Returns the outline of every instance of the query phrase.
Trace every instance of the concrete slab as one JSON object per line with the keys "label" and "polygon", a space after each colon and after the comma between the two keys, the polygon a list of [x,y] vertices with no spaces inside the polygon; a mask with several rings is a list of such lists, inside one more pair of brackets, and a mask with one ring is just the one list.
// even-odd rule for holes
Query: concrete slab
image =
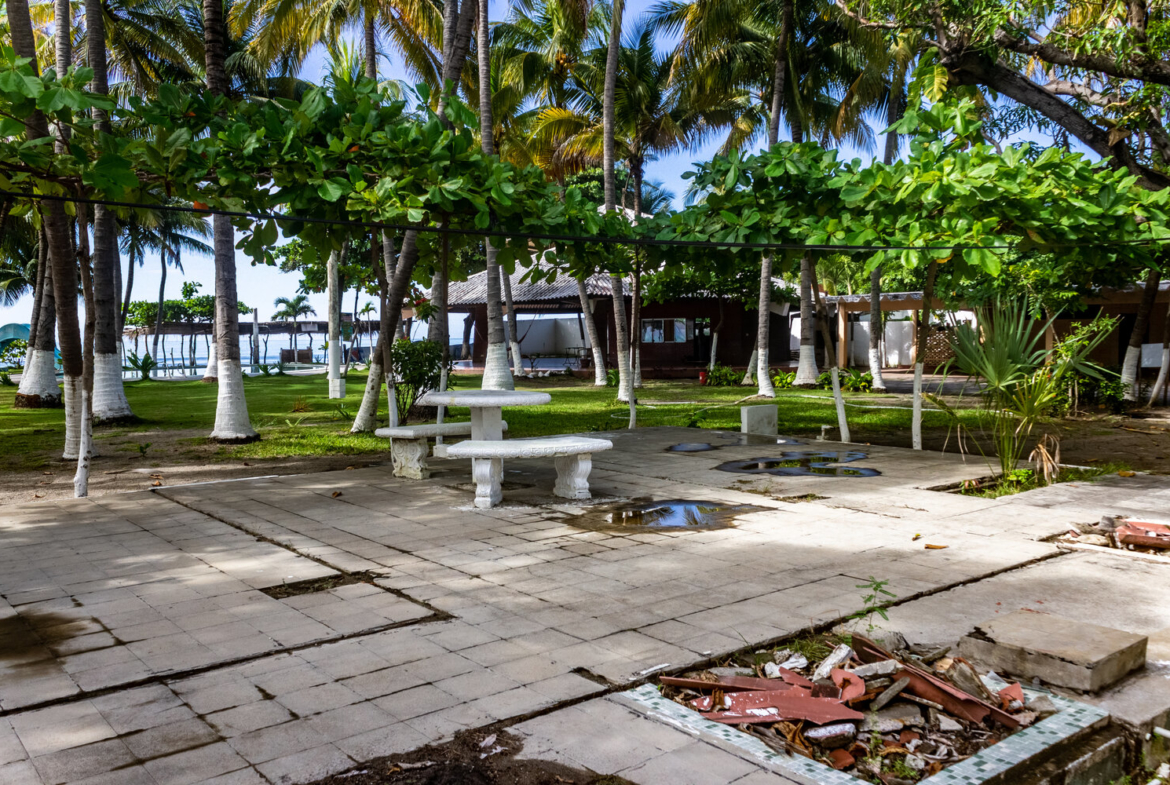
{"label": "concrete slab", "polygon": [[778,407],[773,405],[740,406],[741,422],[741,432],[745,434],[768,436],[776,436],[778,432]]}
{"label": "concrete slab", "polygon": [[1040,679],[1049,684],[1090,692],[1096,692],[1118,681],[1132,671],[1145,666],[1148,637],[1110,628],[1071,620],[1032,610],[1022,610],[981,622],[959,642],[959,653],[973,662],[1001,673],[1027,679]]}

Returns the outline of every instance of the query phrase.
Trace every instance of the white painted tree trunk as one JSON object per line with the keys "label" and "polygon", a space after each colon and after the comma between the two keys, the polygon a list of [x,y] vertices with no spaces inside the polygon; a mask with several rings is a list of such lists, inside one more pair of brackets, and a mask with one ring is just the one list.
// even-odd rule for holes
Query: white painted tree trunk
{"label": "white painted tree trunk", "polygon": [[633,379],[635,388],[643,388],[640,344],[637,347],[633,349],[634,364],[633,371]]}
{"label": "white painted tree trunk", "polygon": [[338,273],[339,254],[335,251],[330,253],[327,264],[328,327],[328,351],[327,360],[328,398],[339,399],[345,397],[345,384],[340,372],[341,358],[340,331],[340,305]]}
{"label": "white painted tree trunk", "polygon": [[708,371],[712,371],[716,364],[717,352],[719,336],[719,332],[715,332],[712,336],[712,340],[709,360],[708,365]]}
{"label": "white painted tree trunk", "polygon": [[400,423],[400,419],[395,392],[395,381],[392,375],[386,373],[385,378],[385,384],[388,396],[388,427],[398,427]]}
{"label": "white painted tree trunk", "polygon": [[[446,391],[448,384],[448,373],[446,367],[441,370],[439,391]],[[445,419],[446,406],[440,404],[437,408],[436,424],[443,424]],[[442,444],[444,440],[442,434],[436,437],[436,444]]]}
{"label": "white painted tree trunk", "polygon": [[88,485],[92,439],[92,418],[90,414],[89,399],[83,385],[79,385],[83,388],[80,391],[80,412],[82,424],[77,462],[77,467],[73,481],[75,493],[75,498],[84,498],[88,496]]}
{"label": "white painted tree trunk", "polygon": [[603,348],[600,344],[600,339],[593,313],[594,302],[589,298],[585,282],[579,279],[576,281],[582,312],[582,317],[590,342],[594,365],[594,386],[605,386],[607,382],[605,355]]}
{"label": "white painted tree trunk", "polygon": [[44,406],[53,407],[60,405],[62,400],[62,391],[57,381],[56,375],[54,351],[41,349],[31,349],[22,376],[18,394],[26,396],[36,396],[40,398]]}
{"label": "white painted tree trunk", "polygon": [[351,433],[373,432],[377,427],[377,410],[383,376],[381,360],[371,357],[368,377],[361,404],[351,428]]}
{"label": "white painted tree trunk", "polygon": [[523,376],[527,375],[523,367],[523,360],[519,341],[510,341],[510,351],[515,375]]}
{"label": "white painted tree trunk", "polygon": [[76,460],[80,454],[82,426],[82,395],[84,387],[82,376],[64,376],[64,397],[65,419],[66,428],[64,449],[62,457],[66,460]]}
{"label": "white painted tree trunk", "polygon": [[217,380],[217,376],[219,368],[217,356],[217,344],[214,340],[210,345],[208,355],[208,362],[203,372],[202,381],[214,384]]}
{"label": "white painted tree trunk", "polygon": [[775,393],[774,386],[771,378],[770,371],[769,350],[767,345],[757,350],[757,372],[758,396],[768,398],[775,398]]}
{"label": "white painted tree trunk", "polygon": [[1139,383],[1138,379],[1140,371],[1141,351],[1140,347],[1127,346],[1120,379],[1126,390],[1124,397],[1128,400],[1137,400],[1139,392]]}
{"label": "white painted tree trunk", "polygon": [[912,429],[912,447],[916,450],[922,450],[922,394],[924,362],[919,360],[914,367],[913,396]]}
{"label": "white painted tree trunk", "polygon": [[758,355],[758,349],[754,347],[749,359],[746,372],[741,382],[741,386],[755,386],[755,379],[757,371]]}
{"label": "white painted tree trunk", "polygon": [[134,416],[125,395],[122,379],[122,365],[118,354],[101,354],[94,352],[94,374],[92,408],[93,417],[101,421],[109,421]]}
{"label": "white painted tree trunk", "polygon": [[819,377],[819,369],[817,365],[815,354],[815,345],[809,344],[802,344],[799,349],[798,366],[796,377],[796,383],[802,385],[815,386]]}
{"label": "white painted tree trunk", "polygon": [[486,352],[484,372],[481,387],[486,390],[514,390],[513,376],[508,367],[508,346],[503,343],[489,343]]}
{"label": "white painted tree trunk", "polygon": [[[874,378],[873,389],[876,391],[885,391],[884,380],[882,374],[882,364],[880,347],[876,347],[871,345],[868,351],[869,363],[869,369]],[[877,386],[880,381],[882,386]]]}
{"label": "white painted tree trunk", "polygon": [[840,433],[840,441],[846,443],[851,442],[851,436],[847,420],[844,402],[839,377],[838,368],[834,366],[830,369],[831,375],[833,392],[837,415]]}
{"label": "white painted tree trunk", "polygon": [[259,436],[251,426],[245,398],[242,369],[239,360],[222,359],[218,363],[218,391],[215,427],[209,437],[215,440],[226,441],[251,440]]}
{"label": "white painted tree trunk", "polygon": [[1162,393],[1167,383],[1167,379],[1170,374],[1170,347],[1164,346],[1162,352],[1160,368],[1159,374],[1153,388],[1147,406],[1154,406],[1158,398]]}

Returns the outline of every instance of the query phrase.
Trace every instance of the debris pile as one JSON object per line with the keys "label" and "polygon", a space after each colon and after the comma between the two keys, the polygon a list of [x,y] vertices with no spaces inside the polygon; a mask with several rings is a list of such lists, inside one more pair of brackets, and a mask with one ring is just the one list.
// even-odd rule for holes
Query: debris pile
{"label": "debris pile", "polygon": [[823,646],[803,647],[810,656],[788,649],[756,653],[751,666],[714,668],[684,677],[660,677],[663,694],[717,722],[733,725],[753,735],[778,752],[806,756],[874,783],[901,785],[917,782],[1056,712],[1054,704],[1043,696],[1027,702],[1020,684],[1007,682],[993,673],[980,675],[964,658],[947,656],[950,648],[914,653],[900,645],[896,654],[857,634],[847,643],[838,643],[825,655]]}
{"label": "debris pile", "polygon": [[1121,516],[1104,516],[1097,524],[1081,525],[1062,536],[1058,541],[1075,548],[1085,550],[1118,549],[1150,555],[1170,556],[1170,524],[1129,518]]}

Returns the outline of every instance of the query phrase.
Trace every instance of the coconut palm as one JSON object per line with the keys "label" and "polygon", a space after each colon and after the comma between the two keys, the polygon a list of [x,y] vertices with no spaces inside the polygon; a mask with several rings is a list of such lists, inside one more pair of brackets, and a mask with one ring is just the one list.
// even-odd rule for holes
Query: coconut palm
{"label": "coconut palm", "polygon": [[412,77],[435,88],[440,85],[439,72],[440,64],[435,44],[441,40],[442,21],[437,4],[424,0],[328,0],[321,2],[310,0],[243,0],[232,7],[229,16],[233,31],[240,36],[252,30],[250,48],[254,56],[264,63],[284,62],[297,71],[310,52],[321,43],[332,47],[347,32],[362,31],[364,74],[372,79],[377,77],[378,38],[387,39],[402,58],[407,71]]}
{"label": "coconut palm", "polygon": [[275,299],[274,306],[278,309],[273,315],[271,319],[281,321],[291,321],[290,334],[292,338],[292,346],[295,359],[297,348],[297,319],[309,315],[316,315],[315,309],[309,304],[307,294],[298,294],[292,298],[280,297]]}

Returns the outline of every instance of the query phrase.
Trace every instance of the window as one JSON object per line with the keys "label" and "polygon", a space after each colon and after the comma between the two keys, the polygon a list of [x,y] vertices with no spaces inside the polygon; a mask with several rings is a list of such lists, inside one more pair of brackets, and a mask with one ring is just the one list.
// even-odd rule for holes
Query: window
{"label": "window", "polygon": [[685,319],[642,319],[642,343],[682,343],[693,339],[693,321]]}

